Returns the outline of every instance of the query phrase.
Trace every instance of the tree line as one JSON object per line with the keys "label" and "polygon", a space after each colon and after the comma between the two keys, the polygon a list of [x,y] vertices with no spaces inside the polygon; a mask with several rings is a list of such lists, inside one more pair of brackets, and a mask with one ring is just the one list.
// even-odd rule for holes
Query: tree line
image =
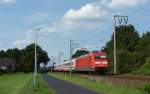
{"label": "tree line", "polygon": [[[16,60],[17,64],[17,68],[16,71],[30,72],[33,71],[34,67],[34,62],[35,58],[34,60],[35,53],[35,49],[34,51],[35,47],[35,44],[31,44],[29,45],[23,49],[20,49],[16,48],[5,50],[7,51],[1,50],[0,53],[0,59],[7,59],[5,58],[9,59],[13,59],[12,58]],[[45,64],[50,60],[46,51],[44,51],[41,47],[37,45],[37,64],[38,68],[40,63],[45,63]]]}
{"label": "tree line", "polygon": [[[121,25],[123,26],[116,27],[116,48],[117,54],[116,52],[117,58],[117,70],[118,74],[127,73],[145,74],[150,75],[150,41],[150,32],[148,32],[148,31],[144,33],[140,36],[138,32],[133,25]],[[111,38],[111,40],[106,43],[106,45],[100,50],[106,52],[109,60],[109,67],[107,71],[109,73],[113,73],[113,57],[114,51],[113,53],[114,47],[114,35],[112,35]]]}

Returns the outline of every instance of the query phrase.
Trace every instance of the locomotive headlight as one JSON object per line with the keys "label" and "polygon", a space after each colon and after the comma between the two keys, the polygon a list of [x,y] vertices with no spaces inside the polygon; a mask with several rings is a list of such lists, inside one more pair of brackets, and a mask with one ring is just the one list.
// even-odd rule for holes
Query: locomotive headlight
{"label": "locomotive headlight", "polygon": [[101,62],[95,62],[95,64],[101,64]]}
{"label": "locomotive headlight", "polygon": [[107,62],[103,62],[103,64],[107,64]]}

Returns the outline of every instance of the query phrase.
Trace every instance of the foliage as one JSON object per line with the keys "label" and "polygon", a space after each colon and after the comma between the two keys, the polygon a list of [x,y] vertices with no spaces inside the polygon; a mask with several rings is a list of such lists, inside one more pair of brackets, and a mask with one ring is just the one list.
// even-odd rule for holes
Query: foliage
{"label": "foliage", "polygon": [[145,94],[150,94],[150,83],[147,83],[143,85],[142,89]]}
{"label": "foliage", "polygon": [[[33,44],[32,44],[28,46],[23,50],[22,49],[22,54],[20,60],[20,65],[22,69],[20,69],[26,72],[28,72],[33,71],[34,67],[34,62],[35,58],[34,60],[35,50],[34,49],[35,45]],[[39,64],[42,63],[47,63],[49,60],[49,58],[46,52],[43,50],[42,49],[40,46],[37,46],[37,60],[38,66],[39,68]]]}
{"label": "foliage", "polygon": [[[20,49],[15,48],[13,49],[9,49],[6,51],[1,50],[0,53],[0,57],[1,59],[10,58],[14,58],[19,66],[18,67],[18,71],[30,72],[33,71],[34,66],[34,62],[35,50],[34,51],[35,47],[35,44],[31,44],[29,45],[24,49],[18,50]],[[40,46],[37,45],[37,53],[38,53],[37,57],[38,61],[37,61],[38,63],[38,67],[40,63],[46,63],[50,60],[49,59],[47,52],[43,50]]]}
{"label": "foliage", "polygon": [[[117,27],[116,28],[116,40],[117,62],[117,69],[119,74],[126,73],[127,73],[138,70],[142,66],[146,63],[146,59],[149,55],[150,57],[150,32],[147,32],[142,35],[142,37],[139,37],[139,35],[134,26],[130,25],[125,25]],[[113,41],[114,41],[113,36],[114,36],[113,34],[111,40],[107,42],[105,46],[102,49],[102,51],[107,52],[108,58],[110,59],[109,64],[110,68],[109,66],[108,72],[110,73],[113,73],[113,53],[114,48]]]}
{"label": "foliage", "polygon": [[13,48],[15,49],[8,49],[6,52],[7,58],[13,58],[17,61],[15,62],[19,62],[19,59],[21,55],[21,51],[17,48]]}
{"label": "foliage", "polygon": [[76,53],[71,57],[76,58],[89,53],[89,51],[83,50],[77,50]]}
{"label": "foliage", "polygon": [[3,50],[1,50],[0,53],[0,58],[5,58],[6,56],[6,52]]}
{"label": "foliage", "polygon": [[146,63],[142,64],[144,65],[140,67],[141,68],[137,70],[132,72],[133,74],[137,74],[150,75],[150,58],[149,56],[146,60]]}

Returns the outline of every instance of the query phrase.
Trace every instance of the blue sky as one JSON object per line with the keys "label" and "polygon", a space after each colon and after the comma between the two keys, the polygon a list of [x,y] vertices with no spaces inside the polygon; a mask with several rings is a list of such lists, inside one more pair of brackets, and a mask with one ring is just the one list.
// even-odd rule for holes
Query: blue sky
{"label": "blue sky", "polygon": [[110,38],[112,34],[113,30],[113,23],[112,16],[116,14],[125,15],[129,15],[129,24],[133,24],[139,32],[141,34],[149,30],[150,30],[150,1],[148,0],[0,0],[0,33],[1,31],[0,38],[0,49],[5,49],[17,47],[21,49],[29,44],[34,42],[35,35],[34,37],[35,32],[34,31],[36,27],[40,27],[42,29],[38,33],[38,44],[44,48],[48,53],[50,57],[52,55],[57,56],[59,52],[64,52],[65,58],[67,58],[69,54],[69,40],[72,39],[76,40],[76,42],[80,44],[79,47],[86,48],[90,50],[96,50],[101,49]]}

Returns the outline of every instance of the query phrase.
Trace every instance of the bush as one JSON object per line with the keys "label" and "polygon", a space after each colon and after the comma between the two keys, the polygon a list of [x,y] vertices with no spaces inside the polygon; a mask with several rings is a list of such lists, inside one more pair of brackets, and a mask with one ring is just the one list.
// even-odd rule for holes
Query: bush
{"label": "bush", "polygon": [[144,84],[143,88],[142,86],[142,92],[143,90],[144,94],[150,94],[150,83],[146,83],[148,84]]}
{"label": "bush", "polygon": [[142,67],[138,70],[131,73],[136,74],[137,74],[150,75],[150,58],[149,56],[146,60],[146,61],[143,66],[140,66]]}

